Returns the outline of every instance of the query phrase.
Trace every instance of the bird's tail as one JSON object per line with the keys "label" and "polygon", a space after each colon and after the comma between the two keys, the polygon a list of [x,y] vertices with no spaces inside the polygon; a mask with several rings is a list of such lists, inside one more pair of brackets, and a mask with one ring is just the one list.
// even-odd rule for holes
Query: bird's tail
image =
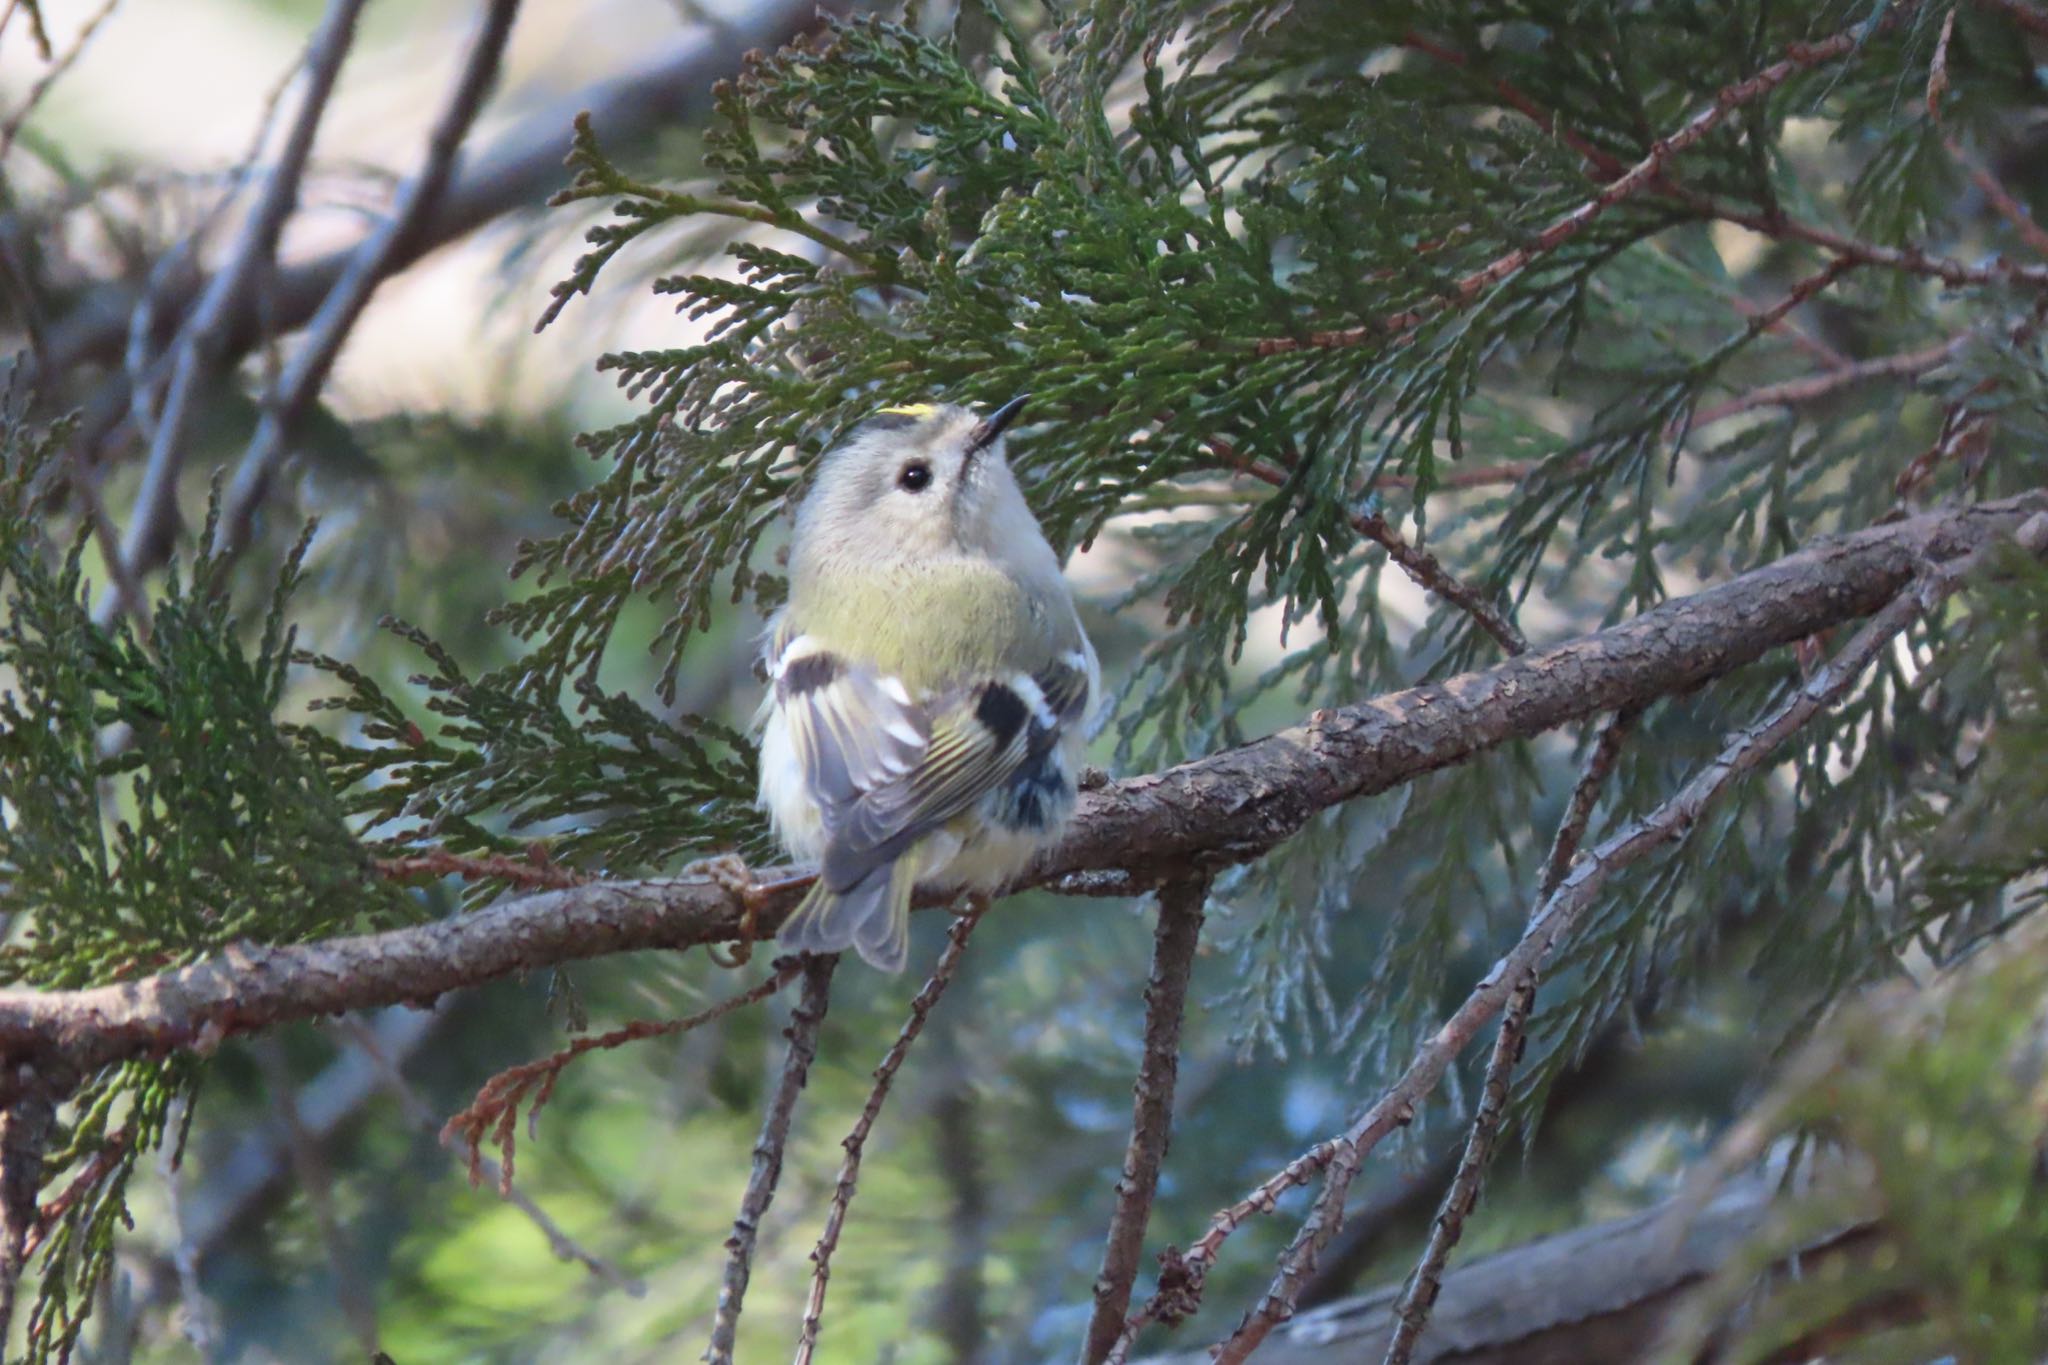
{"label": "bird's tail", "polygon": [[866,963],[885,972],[900,972],[906,964],[910,901],[917,879],[920,861],[913,852],[874,869],[853,885],[835,893],[820,878],[778,933],[778,943],[790,952],[829,953],[854,948]]}

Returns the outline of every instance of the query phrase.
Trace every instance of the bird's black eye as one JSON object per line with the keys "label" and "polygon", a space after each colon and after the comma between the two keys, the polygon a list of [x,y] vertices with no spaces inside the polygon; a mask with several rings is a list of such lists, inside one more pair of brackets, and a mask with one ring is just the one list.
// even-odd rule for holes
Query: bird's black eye
{"label": "bird's black eye", "polygon": [[924,490],[931,482],[932,474],[930,466],[922,461],[914,461],[903,466],[898,477],[898,486],[913,493]]}

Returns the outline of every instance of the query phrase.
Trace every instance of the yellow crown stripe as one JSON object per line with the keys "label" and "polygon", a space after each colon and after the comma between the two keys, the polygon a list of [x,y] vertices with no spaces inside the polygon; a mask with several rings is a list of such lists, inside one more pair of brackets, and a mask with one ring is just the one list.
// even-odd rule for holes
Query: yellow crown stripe
{"label": "yellow crown stripe", "polygon": [[936,411],[935,405],[924,403],[915,403],[888,407],[878,410],[883,413],[905,415],[918,418],[928,417]]}

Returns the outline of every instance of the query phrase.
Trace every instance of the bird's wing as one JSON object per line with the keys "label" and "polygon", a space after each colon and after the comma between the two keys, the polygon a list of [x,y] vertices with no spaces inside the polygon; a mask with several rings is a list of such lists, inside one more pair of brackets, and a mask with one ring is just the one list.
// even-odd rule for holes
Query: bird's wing
{"label": "bird's wing", "polygon": [[823,814],[829,834],[841,812],[870,792],[897,784],[916,770],[932,739],[927,712],[899,681],[852,665],[800,634],[782,644],[769,666],[774,682],[773,704],[780,709],[808,785]]}
{"label": "bird's wing", "polygon": [[775,679],[775,704],[783,711],[794,748],[820,807],[827,838],[823,874],[827,887],[844,890],[900,856],[913,842],[969,808],[1055,742],[1062,726],[1084,708],[1091,683],[1079,660],[1051,662],[1034,673],[1021,672],[953,687],[927,698],[915,699],[899,681],[853,664],[797,635],[770,666]]}

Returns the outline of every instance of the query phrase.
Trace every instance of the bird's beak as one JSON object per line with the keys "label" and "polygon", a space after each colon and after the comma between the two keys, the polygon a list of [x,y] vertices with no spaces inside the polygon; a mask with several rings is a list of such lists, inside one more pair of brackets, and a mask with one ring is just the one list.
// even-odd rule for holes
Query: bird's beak
{"label": "bird's beak", "polygon": [[994,411],[973,429],[968,437],[967,454],[970,459],[989,447],[1019,415],[1029,400],[1029,394],[1015,397]]}

